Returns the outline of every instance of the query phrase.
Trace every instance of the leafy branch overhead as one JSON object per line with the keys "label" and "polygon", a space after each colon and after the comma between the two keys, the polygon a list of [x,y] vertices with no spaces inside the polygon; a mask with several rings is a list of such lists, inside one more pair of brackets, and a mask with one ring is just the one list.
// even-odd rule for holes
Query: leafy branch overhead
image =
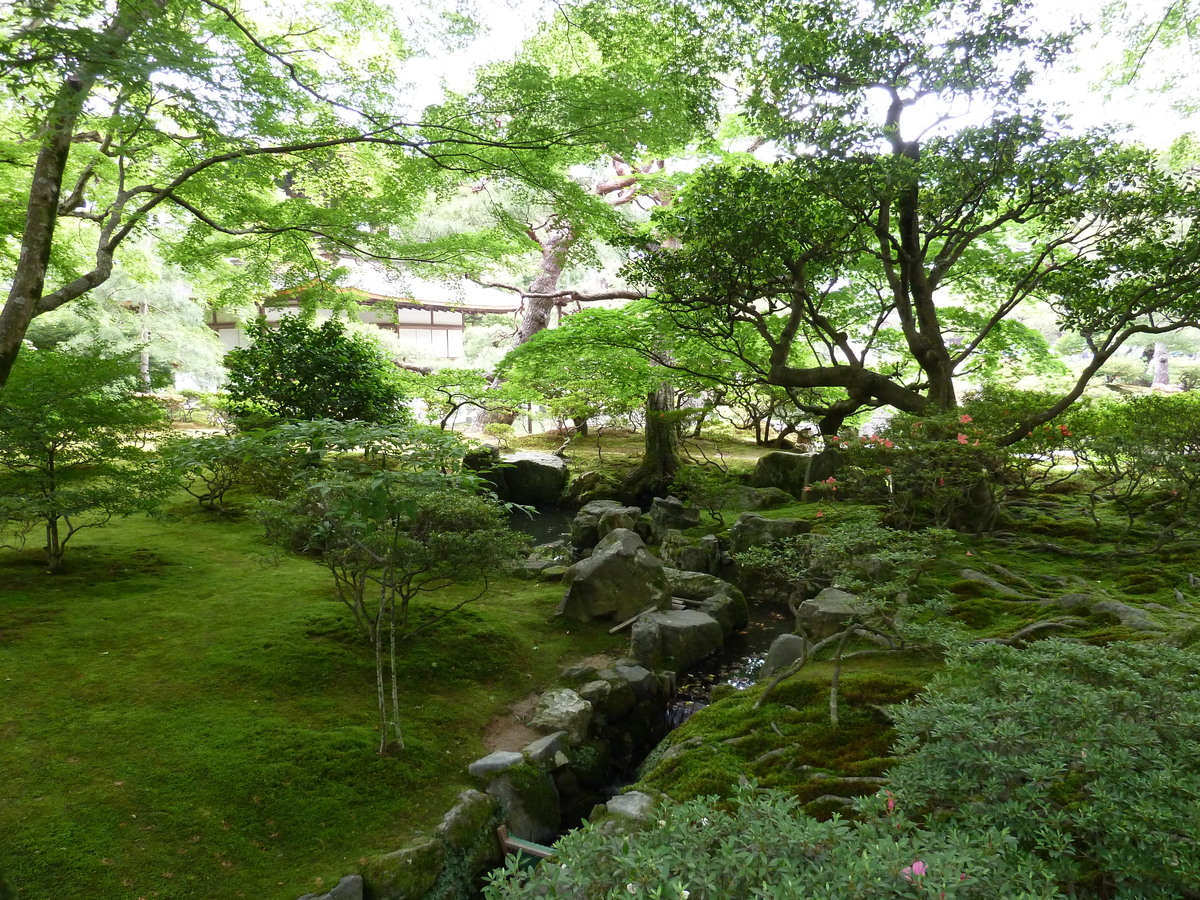
{"label": "leafy branch overhead", "polygon": [[135,235],[154,230],[167,257],[196,269],[241,259],[237,293],[243,299],[307,281],[322,269],[314,250],[340,249],[383,260],[440,263],[463,257],[448,245],[424,246],[398,239],[390,226],[413,219],[430,191],[451,173],[498,174],[536,181],[544,158],[568,148],[607,145],[645,106],[628,92],[621,103],[572,107],[566,119],[554,112],[566,108],[543,99],[503,93],[455,100],[412,115],[392,71],[413,49],[399,36],[391,13],[370,3],[308,5],[252,14],[211,0],[167,4],[158,0],[123,0],[96,17],[87,3],[17,4],[0,45],[8,94],[0,104],[5,186],[24,209],[7,209],[2,254],[13,280],[0,319],[0,385],[6,378],[31,319],[74,300],[110,278],[119,248]]}
{"label": "leafy branch overhead", "polygon": [[[877,0],[866,7],[832,1],[743,12],[733,32],[756,51],[746,76],[752,86],[750,120],[776,143],[784,157],[773,163],[716,164],[698,172],[668,210],[659,210],[625,273],[662,303],[676,326],[748,360],[736,330],[744,326],[770,349],[758,377],[782,388],[837,390],[824,409],[823,433],[833,434],[849,414],[881,405],[911,412],[957,405],[955,378],[977,368],[980,355],[1017,353],[1004,330],[1017,310],[1034,299],[1051,303],[1062,325],[1087,334],[1093,357],[1073,386],[1007,436],[1011,440],[1054,416],[1080,396],[1092,374],[1130,338],[1193,326],[1199,315],[1200,241],[1192,224],[1200,202],[1194,181],[1163,171],[1149,152],[1120,145],[1104,132],[1075,132],[1028,97],[1029,86],[1070,46],[1072,34],[1039,34],[1030,23],[1028,0],[969,4],[942,2],[917,7],[899,0]],[[813,353],[814,363],[798,367],[789,358],[797,345]],[[952,126],[950,121],[981,105],[991,111]],[[662,249],[669,237],[679,250]]]}

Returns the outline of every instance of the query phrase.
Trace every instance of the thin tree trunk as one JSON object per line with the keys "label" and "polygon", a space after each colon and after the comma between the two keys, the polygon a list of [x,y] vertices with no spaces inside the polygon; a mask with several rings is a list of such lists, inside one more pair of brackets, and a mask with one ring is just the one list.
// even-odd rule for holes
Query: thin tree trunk
{"label": "thin tree trunk", "polygon": [[47,518],[46,527],[46,549],[48,569],[51,573],[59,569],[63,554],[58,525],[58,515],[53,513]]}
{"label": "thin tree trunk", "polygon": [[842,663],[843,650],[850,635],[854,630],[853,625],[844,631],[835,652],[833,673],[831,678],[830,697],[829,704],[831,725],[835,727],[839,726],[839,716],[838,705],[839,697],[838,693]]}
{"label": "thin tree trunk", "polygon": [[390,665],[393,721],[397,750],[404,750],[404,744],[400,720],[398,681],[396,655],[396,626],[393,601],[391,619],[389,627],[390,643]]}
{"label": "thin tree trunk", "polygon": [[149,310],[149,303],[143,295],[139,305],[139,314],[141,323],[140,338],[142,345],[140,360],[140,371],[141,379],[146,390],[150,390],[151,384],[149,343],[150,331],[148,322]]}
{"label": "thin tree trunk", "polygon": [[381,588],[380,604],[375,617],[375,627],[372,635],[375,655],[375,663],[380,733],[380,742],[378,752],[381,756],[386,753],[388,742],[387,702],[384,679],[383,664],[383,643],[382,628],[384,608],[384,588]]}

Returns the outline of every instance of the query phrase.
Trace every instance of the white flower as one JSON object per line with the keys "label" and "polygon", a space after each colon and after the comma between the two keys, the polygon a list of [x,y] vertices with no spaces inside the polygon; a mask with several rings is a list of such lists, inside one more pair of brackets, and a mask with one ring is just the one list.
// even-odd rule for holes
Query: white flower
{"label": "white flower", "polygon": [[627,883],[626,888],[629,893],[633,894],[637,893],[637,886],[633,883]]}

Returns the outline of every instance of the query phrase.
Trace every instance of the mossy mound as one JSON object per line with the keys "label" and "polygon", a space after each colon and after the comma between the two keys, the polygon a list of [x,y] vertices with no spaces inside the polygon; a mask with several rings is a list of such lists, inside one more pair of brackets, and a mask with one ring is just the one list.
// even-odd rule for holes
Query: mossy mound
{"label": "mossy mound", "polygon": [[839,725],[830,724],[828,678],[815,669],[812,677],[798,677],[780,685],[765,706],[753,708],[762,689],[746,691],[720,700],[697,713],[668,739],[645,768],[637,789],[662,792],[679,801],[707,795],[730,797],[739,781],[749,778],[766,787],[778,788],[799,796],[810,814],[820,817],[847,813],[845,799],[875,792],[890,763],[890,750],[894,735],[884,707],[915,697],[924,683],[923,674],[900,672],[850,671],[843,674],[839,694]]}

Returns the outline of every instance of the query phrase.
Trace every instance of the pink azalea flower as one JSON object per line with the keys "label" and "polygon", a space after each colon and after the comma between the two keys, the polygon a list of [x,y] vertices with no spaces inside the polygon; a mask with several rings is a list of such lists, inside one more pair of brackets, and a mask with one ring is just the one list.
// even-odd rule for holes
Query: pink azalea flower
{"label": "pink azalea flower", "polygon": [[818,510],[815,514],[815,517],[822,517],[824,514],[822,510]]}
{"label": "pink azalea flower", "polygon": [[972,421],[972,417],[964,413],[960,418],[960,423],[968,423]]}
{"label": "pink azalea flower", "polygon": [[915,860],[912,865],[908,866],[901,870],[901,876],[906,880],[911,882],[914,878],[922,878],[927,872],[927,865],[921,860]]}
{"label": "pink azalea flower", "polygon": [[957,436],[957,440],[960,444],[964,444],[964,445],[968,443],[968,436],[960,432]]}
{"label": "pink azalea flower", "polygon": [[894,447],[894,443],[890,440],[886,440],[882,443],[886,448],[890,449]]}

